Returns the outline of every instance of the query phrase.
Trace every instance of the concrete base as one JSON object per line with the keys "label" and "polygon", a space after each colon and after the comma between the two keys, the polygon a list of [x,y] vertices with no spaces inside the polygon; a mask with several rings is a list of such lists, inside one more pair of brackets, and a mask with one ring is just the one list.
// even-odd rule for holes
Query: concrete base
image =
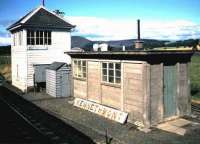
{"label": "concrete base", "polygon": [[181,118],[178,119],[174,120],[161,124],[158,125],[157,128],[168,132],[174,133],[179,135],[183,135],[182,136],[186,133],[186,129],[182,127],[189,125],[190,124],[192,123],[188,120]]}

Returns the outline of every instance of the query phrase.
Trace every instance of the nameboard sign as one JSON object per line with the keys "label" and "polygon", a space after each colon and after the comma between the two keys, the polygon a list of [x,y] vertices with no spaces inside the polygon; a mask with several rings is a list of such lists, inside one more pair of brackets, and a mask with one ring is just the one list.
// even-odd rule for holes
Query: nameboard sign
{"label": "nameboard sign", "polygon": [[78,98],[75,98],[74,102],[74,106],[84,109],[99,115],[109,119],[112,120],[116,121],[123,124],[123,122],[124,124],[127,118],[128,114],[128,113],[123,112],[112,108],[101,105],[94,102],[89,101]]}

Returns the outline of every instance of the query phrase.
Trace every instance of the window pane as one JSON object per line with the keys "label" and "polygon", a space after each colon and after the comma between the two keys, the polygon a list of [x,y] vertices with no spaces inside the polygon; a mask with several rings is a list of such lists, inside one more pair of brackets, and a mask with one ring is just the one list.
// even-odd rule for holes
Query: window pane
{"label": "window pane", "polygon": [[33,38],[31,38],[31,45],[35,45],[35,39]]}
{"label": "window pane", "polygon": [[121,78],[116,77],[115,80],[116,83],[121,83]]}
{"label": "window pane", "polygon": [[103,69],[107,68],[107,63],[103,63],[102,66]]}
{"label": "window pane", "polygon": [[47,38],[47,31],[44,31],[44,37]]}
{"label": "window pane", "polygon": [[43,37],[43,31],[39,31],[40,38],[41,37]]}
{"label": "window pane", "polygon": [[109,76],[109,81],[110,83],[114,83],[114,77]]}
{"label": "window pane", "polygon": [[109,63],[109,69],[113,69],[113,63]]}
{"label": "window pane", "polygon": [[82,66],[86,66],[86,61],[82,61]]}
{"label": "window pane", "polygon": [[86,74],[86,67],[83,67],[82,69],[84,74],[85,72]]}
{"label": "window pane", "polygon": [[48,45],[51,45],[51,39],[48,39]]}
{"label": "window pane", "polygon": [[116,62],[115,67],[116,69],[120,70],[121,68],[121,64],[117,63]]}
{"label": "window pane", "polygon": [[107,82],[105,81],[107,81],[107,76],[103,76],[103,81]]}
{"label": "window pane", "polygon": [[103,69],[103,75],[107,75],[107,69]]}
{"label": "window pane", "polygon": [[27,45],[30,45],[31,44],[31,40],[28,36],[27,41]]}
{"label": "window pane", "polygon": [[117,70],[115,72],[116,77],[121,77],[121,71]]}
{"label": "window pane", "polygon": [[45,36],[45,40],[44,38],[45,42],[44,43],[46,46],[48,44],[48,40]]}
{"label": "window pane", "polygon": [[36,37],[36,45],[39,45],[39,37]]}
{"label": "window pane", "polygon": [[78,77],[81,77],[82,75],[81,62],[79,59],[78,64]]}
{"label": "window pane", "polygon": [[48,33],[48,38],[51,38],[51,32],[50,31],[46,32]]}
{"label": "window pane", "polygon": [[86,77],[86,73],[83,73],[83,77],[85,78]]}
{"label": "window pane", "polygon": [[113,70],[109,70],[109,76],[114,76],[114,71]]}
{"label": "window pane", "polygon": [[34,37],[34,31],[30,31],[30,37]]}
{"label": "window pane", "polygon": [[78,60],[78,66],[81,66],[81,62],[82,61]]}
{"label": "window pane", "polygon": [[30,37],[30,30],[28,30],[27,33],[27,37]]}
{"label": "window pane", "polygon": [[36,37],[39,37],[39,31],[36,31]]}
{"label": "window pane", "polygon": [[43,37],[40,37],[40,45],[41,45],[45,44],[43,42]]}

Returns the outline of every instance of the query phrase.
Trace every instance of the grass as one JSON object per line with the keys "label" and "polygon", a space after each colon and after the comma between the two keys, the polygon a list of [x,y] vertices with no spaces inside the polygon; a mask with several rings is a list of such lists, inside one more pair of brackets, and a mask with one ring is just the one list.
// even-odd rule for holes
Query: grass
{"label": "grass", "polygon": [[11,80],[11,64],[0,64],[0,75],[3,75],[6,80],[10,82]]}
{"label": "grass", "polygon": [[190,73],[191,87],[191,91],[192,99],[195,100],[199,100],[200,102],[200,54],[197,54],[193,56],[191,61],[190,68]]}

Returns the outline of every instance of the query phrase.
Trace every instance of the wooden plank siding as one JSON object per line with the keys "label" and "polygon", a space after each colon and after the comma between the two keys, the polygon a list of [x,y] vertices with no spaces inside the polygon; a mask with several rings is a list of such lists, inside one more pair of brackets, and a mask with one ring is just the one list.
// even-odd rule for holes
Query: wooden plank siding
{"label": "wooden plank siding", "polygon": [[164,94],[163,98],[164,102],[164,118],[168,119],[169,118],[174,116],[177,115],[177,100],[176,102],[177,94],[177,65],[173,64],[174,65],[164,65],[164,70],[163,68],[164,76],[163,74],[164,80]]}
{"label": "wooden plank siding", "polygon": [[101,89],[100,85],[101,81],[101,75],[100,62],[90,61],[88,61],[88,73],[87,71],[88,75],[88,87],[87,85],[88,93],[88,100],[95,101],[93,102],[101,103]]}
{"label": "wooden plank siding", "polygon": [[179,63],[178,66],[178,87],[177,104],[177,109],[178,115],[183,116],[183,115],[187,115],[191,113],[191,102],[190,98],[189,83],[188,85],[189,81],[188,64],[189,63]]}
{"label": "wooden plank siding", "polygon": [[101,84],[101,88],[102,100],[102,104],[108,106],[115,108],[119,110],[121,110],[121,89],[120,87],[116,87],[113,85],[105,84]]}
{"label": "wooden plank siding", "polygon": [[144,93],[143,80],[143,70],[144,66],[143,64],[133,63],[124,63],[124,99],[125,111],[129,113],[129,121],[131,122],[135,121],[139,121],[143,123],[144,98]]}
{"label": "wooden plank siding", "polygon": [[74,97],[82,98],[87,100],[87,81],[86,80],[82,80],[74,78],[73,83],[74,81],[74,90],[73,94],[74,92]]}
{"label": "wooden plank siding", "polygon": [[159,64],[155,64],[151,65],[150,72],[150,116],[151,124],[153,125],[158,123],[162,121],[163,119],[163,64],[161,63]]}
{"label": "wooden plank siding", "polygon": [[[121,61],[121,72],[124,74],[121,74],[121,84],[114,84],[106,83],[101,81],[101,63],[107,60],[98,60],[86,59],[87,63],[87,78],[85,79],[73,78],[74,88],[74,97],[82,98],[83,99],[93,101],[97,103],[111,107],[128,113],[128,122],[141,124],[146,127],[152,126],[164,121],[168,120],[168,118],[172,119],[180,115],[185,115],[186,113],[190,113],[190,103],[189,92],[188,63],[182,63],[178,64],[176,63],[170,64],[161,62],[159,63],[148,63],[144,61]],[[172,89],[175,94],[173,98],[176,104],[174,109],[174,113],[169,117],[165,117],[164,112],[165,105],[164,96],[164,73],[167,73],[166,77],[167,77],[170,82],[172,79],[175,81],[174,85],[167,85]],[[168,94],[169,96],[165,97],[167,99],[171,96],[169,92]],[[172,104],[170,102],[168,106]],[[166,71],[164,72],[164,68]]]}
{"label": "wooden plank siding", "polygon": [[54,96],[56,96],[56,71],[51,70],[47,69],[46,72],[46,85],[47,83],[46,87],[46,91],[49,95]]}

